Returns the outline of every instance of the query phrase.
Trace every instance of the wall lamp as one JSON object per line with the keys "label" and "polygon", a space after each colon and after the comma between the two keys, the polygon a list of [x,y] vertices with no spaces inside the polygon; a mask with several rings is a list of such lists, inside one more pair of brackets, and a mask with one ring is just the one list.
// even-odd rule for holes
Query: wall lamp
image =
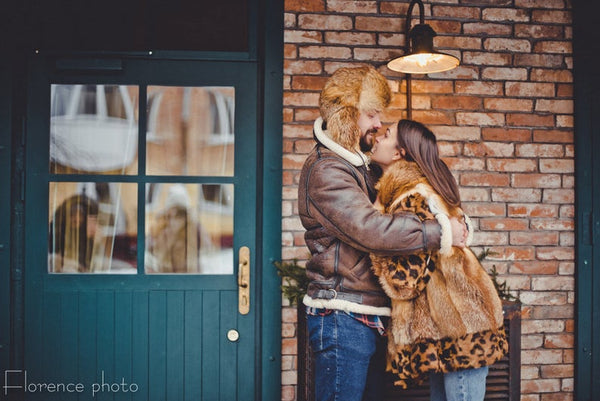
{"label": "wall lamp", "polygon": [[[405,49],[406,54],[392,60],[387,63],[387,67],[391,70],[407,74],[407,110],[408,118],[411,119],[412,115],[412,104],[411,83],[410,74],[422,74],[435,73],[449,70],[457,67],[460,63],[458,58],[448,54],[435,51],[433,44],[433,39],[437,33],[428,25],[424,23],[424,6],[421,0],[412,0],[408,8],[406,24],[406,39],[408,43]],[[419,5],[420,23],[411,28],[411,24],[412,14],[415,4]]]}

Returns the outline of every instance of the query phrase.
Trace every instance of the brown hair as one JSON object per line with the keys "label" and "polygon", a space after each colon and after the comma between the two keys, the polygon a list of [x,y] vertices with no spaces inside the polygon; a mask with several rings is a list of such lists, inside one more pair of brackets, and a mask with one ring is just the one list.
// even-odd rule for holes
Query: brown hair
{"label": "brown hair", "polygon": [[399,147],[404,149],[406,153],[405,157],[407,161],[415,161],[432,186],[444,199],[450,205],[456,207],[460,207],[460,197],[458,185],[451,172],[445,162],[440,159],[436,138],[432,131],[422,124],[416,121],[403,119],[398,122],[397,142]]}

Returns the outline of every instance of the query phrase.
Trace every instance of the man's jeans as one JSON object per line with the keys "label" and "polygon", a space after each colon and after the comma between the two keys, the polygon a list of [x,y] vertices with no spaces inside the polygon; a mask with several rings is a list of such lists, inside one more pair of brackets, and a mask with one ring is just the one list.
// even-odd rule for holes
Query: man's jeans
{"label": "man's jeans", "polygon": [[486,385],[486,378],[488,374],[488,366],[476,369],[468,369],[444,374],[442,373],[432,373],[430,376],[431,401],[480,401],[484,400]]}
{"label": "man's jeans", "polygon": [[307,315],[307,326],[309,333],[310,344],[315,356],[315,391],[316,401],[381,401],[384,385],[385,359],[385,344],[377,330],[364,324],[343,312],[335,310],[324,316]]}

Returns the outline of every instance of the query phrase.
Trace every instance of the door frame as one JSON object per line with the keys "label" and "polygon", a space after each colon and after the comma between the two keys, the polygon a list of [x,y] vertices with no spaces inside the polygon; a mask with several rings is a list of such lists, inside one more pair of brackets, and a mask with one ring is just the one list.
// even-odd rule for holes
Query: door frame
{"label": "door frame", "polygon": [[[256,46],[250,45],[251,53],[255,53],[259,70],[259,101],[257,105],[259,120],[259,142],[257,146],[258,170],[261,174],[257,188],[258,196],[257,224],[260,237],[257,246],[256,261],[261,264],[258,296],[261,307],[259,312],[261,317],[257,343],[256,393],[257,399],[279,401],[281,392],[281,309],[280,282],[272,263],[281,258],[281,203],[283,76],[283,2],[275,0],[249,1],[250,6],[255,8],[249,12],[257,27]],[[23,173],[26,123],[25,119],[26,101],[24,94],[27,84],[26,78],[28,66],[27,60],[33,50],[27,47],[26,28],[14,24],[8,28],[13,41],[0,64],[0,170],[0,267],[0,317],[3,323],[0,330],[0,367],[2,371],[9,369],[23,369],[23,353],[24,253],[23,192],[25,185]],[[200,55],[177,52],[162,57],[201,59],[205,57],[215,58],[215,54]]]}
{"label": "door frame", "polygon": [[597,173],[599,167],[600,139],[598,135],[600,127],[600,74],[597,69],[600,51],[600,33],[597,29],[598,19],[591,3],[579,1],[573,3],[574,106],[575,175],[576,183],[575,199],[576,223],[576,252],[575,275],[576,282],[575,347],[575,369],[574,373],[575,387],[575,400],[590,401],[600,392],[600,306],[600,252],[595,249],[600,241],[600,177]]}

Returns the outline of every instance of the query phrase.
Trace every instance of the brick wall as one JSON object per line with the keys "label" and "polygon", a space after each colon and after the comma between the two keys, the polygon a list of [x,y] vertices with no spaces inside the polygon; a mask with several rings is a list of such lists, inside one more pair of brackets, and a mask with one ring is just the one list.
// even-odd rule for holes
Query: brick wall
{"label": "brick wall", "polygon": [[[478,228],[475,238],[476,252],[488,248],[496,254],[483,262],[487,268],[495,266],[512,291],[523,301],[521,395],[523,401],[573,400],[574,346],[574,174],[571,4],[569,0],[425,0],[426,21],[439,33],[434,42],[438,49],[459,56],[460,68],[443,73],[413,77],[413,118],[427,124],[437,136],[442,155],[453,171],[460,185],[464,207]],[[283,258],[305,260],[308,254],[303,241],[303,229],[297,216],[297,181],[302,162],[313,145],[311,126],[316,117],[319,92],[328,76],[339,67],[372,63],[387,77],[394,93],[394,99],[384,118],[388,123],[406,115],[406,84],[403,75],[387,70],[384,65],[404,44],[404,22],[410,1],[285,0],[283,199]],[[296,400],[296,311],[284,305],[282,336],[282,400]],[[419,17],[415,7],[413,22]]]}

